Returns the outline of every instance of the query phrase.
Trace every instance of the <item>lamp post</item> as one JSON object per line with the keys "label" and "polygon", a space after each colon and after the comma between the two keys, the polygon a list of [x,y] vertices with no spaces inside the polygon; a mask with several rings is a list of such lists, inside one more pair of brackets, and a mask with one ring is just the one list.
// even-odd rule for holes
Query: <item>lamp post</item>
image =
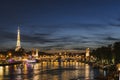
{"label": "lamp post", "polygon": [[120,80],[120,63],[116,65],[118,66],[117,67],[119,79]]}

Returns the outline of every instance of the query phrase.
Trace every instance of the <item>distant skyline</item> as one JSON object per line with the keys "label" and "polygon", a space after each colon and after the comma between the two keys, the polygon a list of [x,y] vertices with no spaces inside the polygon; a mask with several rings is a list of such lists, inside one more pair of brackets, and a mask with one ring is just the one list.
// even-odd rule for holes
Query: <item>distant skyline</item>
{"label": "distant skyline", "polygon": [[117,41],[120,41],[120,0],[4,0],[0,1],[0,48],[15,48],[16,46],[17,32],[18,25],[20,27],[21,37],[21,46],[25,48],[41,48],[64,49],[62,48],[69,49],[79,49],[88,47],[92,48],[96,48],[105,45],[111,44]]}

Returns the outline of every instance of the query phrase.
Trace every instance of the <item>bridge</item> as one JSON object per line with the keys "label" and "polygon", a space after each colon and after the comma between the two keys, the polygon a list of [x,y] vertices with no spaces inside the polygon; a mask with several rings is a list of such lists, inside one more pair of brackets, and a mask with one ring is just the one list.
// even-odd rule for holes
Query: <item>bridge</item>
{"label": "bridge", "polygon": [[85,55],[87,54],[83,53],[79,54],[81,53],[74,54],[76,53],[72,54],[70,54],[62,53],[64,54],[60,53],[59,54],[53,55],[42,55],[38,57],[38,60],[41,61],[54,62],[64,62],[77,61],[78,62],[79,61],[83,61],[90,60],[88,58],[90,57]]}
{"label": "bridge", "polygon": [[47,54],[43,55],[39,55],[37,59],[42,62],[44,61],[47,62],[64,62],[77,61],[77,62],[80,61],[89,61],[90,59],[90,54],[89,56],[90,52],[89,48],[88,47],[84,53],[74,53],[62,52],[58,52],[60,53],[45,55]]}
{"label": "bridge", "polygon": [[52,62],[59,61],[80,61],[84,59],[85,58],[83,58],[80,56],[66,56],[60,55],[62,56],[43,56],[38,58],[39,61],[48,61]]}

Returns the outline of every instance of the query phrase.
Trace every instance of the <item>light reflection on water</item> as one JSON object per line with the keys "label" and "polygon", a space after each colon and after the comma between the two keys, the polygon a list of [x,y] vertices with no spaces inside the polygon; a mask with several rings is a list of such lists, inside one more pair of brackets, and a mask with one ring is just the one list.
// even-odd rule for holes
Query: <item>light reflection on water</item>
{"label": "light reflection on water", "polygon": [[22,67],[14,65],[15,66],[12,66],[0,67],[0,80],[93,80],[95,75],[93,74],[95,73],[93,69],[87,64],[86,64],[79,62],[60,62],[62,63],[56,62],[41,62],[43,63],[29,64],[24,64]]}

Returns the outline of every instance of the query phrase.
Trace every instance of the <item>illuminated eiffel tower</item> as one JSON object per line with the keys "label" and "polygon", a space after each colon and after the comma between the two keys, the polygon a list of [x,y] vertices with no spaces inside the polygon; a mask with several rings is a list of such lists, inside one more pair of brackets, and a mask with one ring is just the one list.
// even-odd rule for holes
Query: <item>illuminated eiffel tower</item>
{"label": "illuminated eiffel tower", "polygon": [[21,49],[20,38],[20,30],[18,26],[17,37],[17,42],[15,51],[19,51],[20,47]]}

